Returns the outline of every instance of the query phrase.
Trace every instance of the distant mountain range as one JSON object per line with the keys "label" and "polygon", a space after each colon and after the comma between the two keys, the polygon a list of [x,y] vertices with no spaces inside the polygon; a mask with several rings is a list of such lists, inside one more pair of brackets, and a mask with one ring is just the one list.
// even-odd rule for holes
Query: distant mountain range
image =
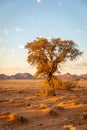
{"label": "distant mountain range", "polygon": [[9,76],[4,74],[0,74],[0,79],[33,79],[34,77],[29,73],[17,73],[17,74]]}
{"label": "distant mountain range", "polygon": [[76,74],[73,75],[69,73],[65,73],[67,74],[59,75],[56,77],[67,79],[81,79],[79,80],[83,79],[81,80],[87,80],[87,74],[76,75]]}
{"label": "distant mountain range", "polygon": [[[29,73],[17,73],[17,74],[9,76],[4,74],[0,74],[0,79],[34,79],[33,75],[32,75]],[[62,75],[57,75],[55,76],[59,78],[70,79],[77,78],[78,79],[87,80],[87,74],[75,75],[69,74],[71,73],[67,73]]]}

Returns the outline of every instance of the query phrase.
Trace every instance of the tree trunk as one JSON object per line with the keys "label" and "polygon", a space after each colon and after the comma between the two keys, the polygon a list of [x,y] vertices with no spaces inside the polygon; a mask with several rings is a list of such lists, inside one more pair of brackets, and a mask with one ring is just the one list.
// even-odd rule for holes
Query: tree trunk
{"label": "tree trunk", "polygon": [[54,83],[53,81],[53,77],[52,73],[49,73],[48,78],[47,76],[48,89],[48,95],[56,96]]}

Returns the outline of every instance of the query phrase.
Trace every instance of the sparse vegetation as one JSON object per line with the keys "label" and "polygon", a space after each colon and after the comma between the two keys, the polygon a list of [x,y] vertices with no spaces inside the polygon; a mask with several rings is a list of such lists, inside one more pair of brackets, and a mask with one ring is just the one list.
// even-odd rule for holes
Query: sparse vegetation
{"label": "sparse vegetation", "polygon": [[75,129],[77,128],[72,125],[64,125],[63,129],[66,130],[77,130]]}
{"label": "sparse vegetation", "polygon": [[51,115],[56,116],[54,115],[59,115],[61,111],[65,110],[66,109],[62,106],[57,105],[53,107],[50,109],[50,111]]}
{"label": "sparse vegetation", "polygon": [[[49,130],[54,130],[58,129],[63,130],[63,126],[73,124],[72,128],[68,129],[71,130],[75,130],[75,128],[78,130],[83,130],[87,128],[87,81],[79,81],[80,85],[80,87],[78,87],[72,91],[64,91],[60,89],[59,89],[56,97],[50,96],[45,96],[39,95],[38,97],[38,93],[40,92],[42,85],[41,86],[42,80],[34,80],[36,81],[30,80],[6,80],[3,82],[4,81],[0,81],[0,126],[0,130],[33,130],[31,129],[36,130],[40,129],[40,130],[44,129]],[[23,90],[22,93],[19,93],[20,90]],[[28,121],[25,120],[28,119]],[[82,84],[85,83],[84,85]]]}
{"label": "sparse vegetation", "polygon": [[[54,87],[49,87],[48,83],[46,80],[43,84],[42,91],[41,91],[44,96],[45,93],[45,96],[49,96],[47,95],[51,96],[49,95],[55,96],[56,95],[56,91],[60,89],[60,90],[64,90],[71,91],[75,88],[77,88],[79,86],[78,81],[79,80],[73,79],[68,80],[58,79],[52,79],[50,82],[51,86],[53,84]],[[55,94],[54,92],[55,90]]]}
{"label": "sparse vegetation", "polygon": [[61,80],[56,80],[54,83],[56,87],[57,88],[63,90],[67,90],[71,91],[73,88],[78,87],[78,81],[74,79],[66,80],[68,79],[64,80],[63,80],[59,79]]}
{"label": "sparse vegetation", "polygon": [[18,114],[11,113],[9,116],[8,114],[8,116],[10,120],[10,121],[23,123],[24,122],[28,121],[28,119],[22,116],[21,116]]}
{"label": "sparse vegetation", "polygon": [[84,119],[87,119],[87,112],[83,112],[83,115]]}
{"label": "sparse vegetation", "polygon": [[46,109],[47,108],[45,104],[40,104],[40,109]]}

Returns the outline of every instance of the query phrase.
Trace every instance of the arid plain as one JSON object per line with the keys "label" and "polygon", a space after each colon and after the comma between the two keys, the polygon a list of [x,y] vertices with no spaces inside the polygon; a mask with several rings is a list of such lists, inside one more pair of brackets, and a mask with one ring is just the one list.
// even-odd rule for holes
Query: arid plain
{"label": "arid plain", "polygon": [[56,90],[56,92],[57,96],[51,97],[53,96],[43,96],[41,93],[43,80],[0,80],[0,130],[87,130],[87,81],[81,80],[83,81],[79,81],[79,85],[72,91],[62,90]]}

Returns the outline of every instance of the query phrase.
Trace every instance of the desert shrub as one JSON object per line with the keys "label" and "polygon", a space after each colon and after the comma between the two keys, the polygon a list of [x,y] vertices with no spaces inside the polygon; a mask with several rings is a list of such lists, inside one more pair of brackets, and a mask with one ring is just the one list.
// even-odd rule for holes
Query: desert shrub
{"label": "desert shrub", "polygon": [[83,116],[86,120],[87,118],[87,112],[83,112]]}
{"label": "desert shrub", "polygon": [[74,88],[78,86],[78,80],[76,79],[69,79],[71,80],[66,79],[68,80],[58,79],[52,78],[54,79],[50,80],[50,85],[46,80],[43,84],[43,86],[41,92],[41,93],[46,96],[56,96],[56,90],[60,89],[61,90],[66,90],[70,91]]}
{"label": "desert shrub", "polygon": [[44,104],[40,104],[40,109],[46,109],[46,105]]}
{"label": "desert shrub", "polygon": [[10,121],[17,122],[21,122],[22,123],[28,121],[28,119],[22,116],[20,116],[17,114],[12,113],[8,116],[10,120]]}
{"label": "desert shrub", "polygon": [[64,111],[66,109],[62,106],[56,105],[57,106],[53,106],[50,110],[50,114],[53,116],[58,115],[60,115],[60,111]]}
{"label": "desert shrub", "polygon": [[76,87],[77,87],[77,83],[78,81],[74,79],[66,80],[62,80],[60,79],[59,81],[59,79],[55,81],[55,85],[57,89],[65,90],[69,90],[69,91]]}
{"label": "desert shrub", "polygon": [[75,129],[77,128],[72,125],[64,125],[63,129],[66,130],[77,130]]}

